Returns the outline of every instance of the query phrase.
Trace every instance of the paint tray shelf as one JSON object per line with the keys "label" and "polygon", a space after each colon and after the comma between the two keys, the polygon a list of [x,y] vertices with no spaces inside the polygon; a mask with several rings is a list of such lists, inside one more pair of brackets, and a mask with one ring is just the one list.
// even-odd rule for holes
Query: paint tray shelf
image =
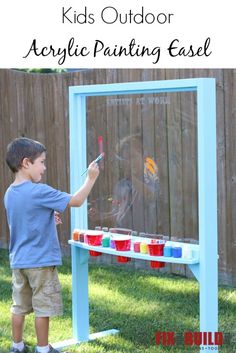
{"label": "paint tray shelf", "polygon": [[[86,250],[99,252],[103,254],[107,254],[115,256],[125,256],[129,258],[144,260],[149,261],[156,261],[169,263],[182,264],[190,265],[199,263],[199,245],[193,244],[187,244],[191,250],[193,255],[191,258],[178,258],[162,256],[152,256],[148,254],[144,254],[135,252],[133,250],[129,251],[118,251],[115,249],[109,247],[97,246],[93,246],[83,242],[71,240],[69,240],[69,244],[80,248]],[[182,247],[186,246],[186,243],[166,241],[167,246],[175,246]],[[139,236],[138,238],[140,240]]]}

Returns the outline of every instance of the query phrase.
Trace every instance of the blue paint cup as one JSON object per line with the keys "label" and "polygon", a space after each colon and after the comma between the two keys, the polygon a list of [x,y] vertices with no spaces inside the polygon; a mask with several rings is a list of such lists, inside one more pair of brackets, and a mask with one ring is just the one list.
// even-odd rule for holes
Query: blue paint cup
{"label": "blue paint cup", "polygon": [[182,256],[182,248],[180,247],[173,247],[172,252],[173,258],[181,258]]}
{"label": "blue paint cup", "polygon": [[172,257],[172,247],[170,246],[165,246],[164,249],[164,256],[167,257]]}

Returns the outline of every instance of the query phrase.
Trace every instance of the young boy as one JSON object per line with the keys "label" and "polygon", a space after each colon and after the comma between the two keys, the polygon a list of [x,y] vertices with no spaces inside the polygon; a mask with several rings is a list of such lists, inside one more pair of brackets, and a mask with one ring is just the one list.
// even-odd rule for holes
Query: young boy
{"label": "young boy", "polygon": [[23,330],[25,315],[35,312],[35,326],[37,341],[36,353],[60,353],[48,344],[49,318],[56,315],[62,315],[62,304],[59,281],[56,266],[61,265],[61,254],[56,227],[56,223],[60,223],[57,212],[63,212],[67,207],[78,207],[82,205],[90,192],[99,174],[98,163],[92,162],[89,166],[86,180],[80,189],[73,195],[55,189],[43,183],[39,183],[45,171],[46,149],[41,143],[27,138],[17,138],[10,143],[7,148],[6,162],[15,175],[15,179],[5,193],[4,200],[10,232],[9,256],[13,282],[12,328],[13,345],[9,353],[25,353],[27,348],[23,341]]}

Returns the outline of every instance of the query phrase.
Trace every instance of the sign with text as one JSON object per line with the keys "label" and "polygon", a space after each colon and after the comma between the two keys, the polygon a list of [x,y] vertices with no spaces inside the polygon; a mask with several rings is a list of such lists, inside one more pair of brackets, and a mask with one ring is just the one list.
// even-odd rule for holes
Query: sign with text
{"label": "sign with text", "polygon": [[231,43],[234,22],[232,4],[209,1],[191,2],[191,7],[188,0],[166,0],[154,1],[134,0],[119,2],[112,0],[101,0],[96,2],[92,0],[55,0],[36,2],[26,0],[14,1],[1,3],[0,39],[1,49],[1,56],[0,67],[19,67],[98,68],[120,68],[124,67],[137,68],[177,68],[234,67],[235,47]]}

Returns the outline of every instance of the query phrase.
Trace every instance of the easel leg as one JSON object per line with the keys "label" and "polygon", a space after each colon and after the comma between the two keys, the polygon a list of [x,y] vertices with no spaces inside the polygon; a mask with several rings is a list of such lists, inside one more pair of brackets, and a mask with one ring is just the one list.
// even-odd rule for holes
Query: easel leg
{"label": "easel leg", "polygon": [[88,287],[88,251],[72,246],[72,309],[73,333],[73,338],[78,342],[89,341],[89,310]]}

